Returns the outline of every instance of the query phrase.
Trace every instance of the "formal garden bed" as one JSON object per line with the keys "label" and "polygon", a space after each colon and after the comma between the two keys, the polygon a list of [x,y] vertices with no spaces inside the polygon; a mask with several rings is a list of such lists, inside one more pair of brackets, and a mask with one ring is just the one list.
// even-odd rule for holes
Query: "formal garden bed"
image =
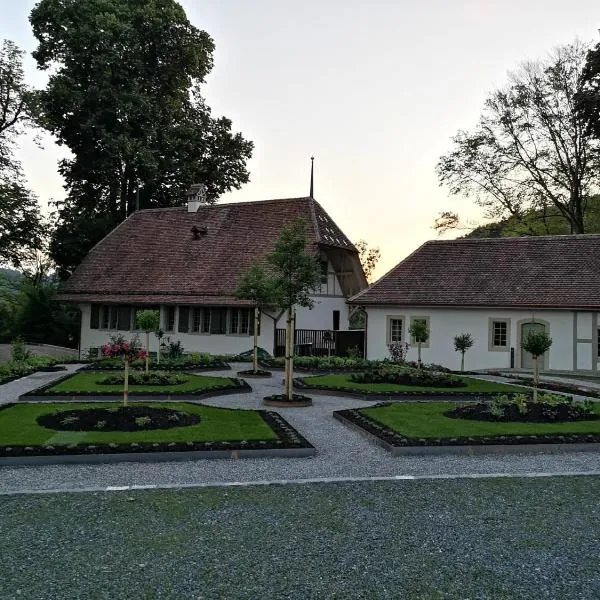
{"label": "formal garden bed", "polygon": [[255,378],[260,379],[269,378],[272,376],[272,372],[260,369],[255,372],[252,368],[247,370],[237,371],[237,376],[241,378]]}
{"label": "formal garden bed", "polygon": [[[540,387],[547,390],[596,398],[600,398],[600,391],[586,387],[584,383],[577,385],[567,383],[544,381],[540,382]],[[502,373],[502,377],[508,377],[513,381],[518,382],[525,386],[534,386],[533,378],[520,377],[504,373]]]}
{"label": "formal garden bed", "polygon": [[469,404],[457,407],[455,403],[447,402],[400,403],[384,403],[368,408],[338,411],[333,414],[336,418],[363,431],[390,449],[407,447],[540,445],[545,444],[579,444],[600,443],[600,404],[589,402],[574,402],[571,398],[540,395],[538,403],[534,403],[529,396],[521,395],[512,398],[503,394],[490,402]]}
{"label": "formal garden bed", "polygon": [[31,356],[21,360],[11,360],[0,365],[0,385],[13,381],[32,374],[36,372],[51,372],[65,370],[64,364],[64,361],[56,358],[40,356]]}
{"label": "formal garden bed", "polygon": [[493,382],[467,377],[459,377],[442,373],[436,373],[414,369],[400,369],[392,371],[395,375],[389,377],[381,375],[380,371],[370,373],[336,374],[320,375],[295,379],[295,385],[300,390],[319,390],[347,394],[354,397],[370,399],[375,398],[442,398],[446,397],[465,398],[485,398],[500,393],[514,394],[523,392],[524,388],[514,385]]}
{"label": "formal garden bed", "polygon": [[291,399],[284,394],[273,394],[263,398],[263,403],[268,406],[279,407],[307,407],[312,405],[312,398],[301,394],[293,394]]}
{"label": "formal garden bed", "polygon": [[[154,373],[132,372],[129,377],[129,398],[175,399],[195,399],[228,393],[250,392],[251,388],[244,380],[233,378],[196,375],[186,373]],[[122,372],[109,375],[101,371],[80,371],[22,395],[19,400],[57,399],[66,400],[76,400],[80,398],[93,398],[106,399],[108,396],[117,400],[122,398],[124,376]]]}
{"label": "formal garden bed", "polygon": [[0,407],[0,457],[7,458],[77,455],[168,453],[185,453],[238,452],[240,456],[264,451],[306,451],[305,455],[314,454],[314,447],[276,412],[227,409],[189,403],[131,403],[127,407],[111,403],[55,403],[10,404]]}

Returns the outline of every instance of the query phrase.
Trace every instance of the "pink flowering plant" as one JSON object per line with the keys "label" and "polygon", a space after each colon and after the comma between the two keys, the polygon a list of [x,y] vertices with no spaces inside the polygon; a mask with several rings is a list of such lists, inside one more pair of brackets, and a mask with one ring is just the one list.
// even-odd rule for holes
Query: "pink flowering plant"
{"label": "pink flowering plant", "polygon": [[133,361],[139,359],[145,359],[148,353],[141,348],[137,337],[130,341],[126,340],[123,336],[118,335],[110,337],[110,342],[102,346],[102,355],[112,358],[122,358],[124,363],[124,377],[123,404],[127,406],[129,386],[129,364]]}

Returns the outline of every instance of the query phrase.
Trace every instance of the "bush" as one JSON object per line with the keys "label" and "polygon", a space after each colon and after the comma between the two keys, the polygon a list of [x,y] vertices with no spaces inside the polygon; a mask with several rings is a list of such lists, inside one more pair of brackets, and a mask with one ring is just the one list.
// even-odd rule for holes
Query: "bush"
{"label": "bush", "polygon": [[[149,373],[141,372],[131,372],[129,375],[129,385],[154,385],[163,386],[178,385],[186,382],[186,378],[180,375],[173,374],[162,372],[153,372]],[[117,374],[105,377],[96,382],[100,385],[119,385],[124,384],[124,374]]]}
{"label": "bush", "polygon": [[23,339],[19,338],[15,338],[11,343],[11,356],[13,362],[23,362],[31,358],[31,351],[27,350],[26,345]]}
{"label": "bush", "polygon": [[466,387],[467,384],[461,379],[448,375],[425,370],[406,367],[382,367],[375,369],[370,369],[362,373],[355,373],[350,376],[351,381],[358,383],[385,383],[401,385],[427,387],[438,387],[451,388]]}

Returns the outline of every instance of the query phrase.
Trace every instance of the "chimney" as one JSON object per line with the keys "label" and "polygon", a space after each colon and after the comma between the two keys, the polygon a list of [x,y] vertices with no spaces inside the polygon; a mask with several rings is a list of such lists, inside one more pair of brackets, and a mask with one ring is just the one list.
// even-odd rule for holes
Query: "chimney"
{"label": "chimney", "polygon": [[201,204],[206,204],[206,186],[203,184],[192,184],[186,195],[188,211],[189,213],[193,213],[197,212]]}

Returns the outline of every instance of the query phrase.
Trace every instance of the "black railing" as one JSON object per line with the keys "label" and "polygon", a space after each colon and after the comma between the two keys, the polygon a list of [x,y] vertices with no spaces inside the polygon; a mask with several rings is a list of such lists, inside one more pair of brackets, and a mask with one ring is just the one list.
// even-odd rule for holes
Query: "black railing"
{"label": "black railing", "polygon": [[[351,353],[357,352],[359,356],[363,357],[364,345],[364,330],[343,331],[296,329],[294,339],[295,355],[302,356],[347,356]],[[286,329],[275,329],[274,356],[279,357],[285,356]]]}

